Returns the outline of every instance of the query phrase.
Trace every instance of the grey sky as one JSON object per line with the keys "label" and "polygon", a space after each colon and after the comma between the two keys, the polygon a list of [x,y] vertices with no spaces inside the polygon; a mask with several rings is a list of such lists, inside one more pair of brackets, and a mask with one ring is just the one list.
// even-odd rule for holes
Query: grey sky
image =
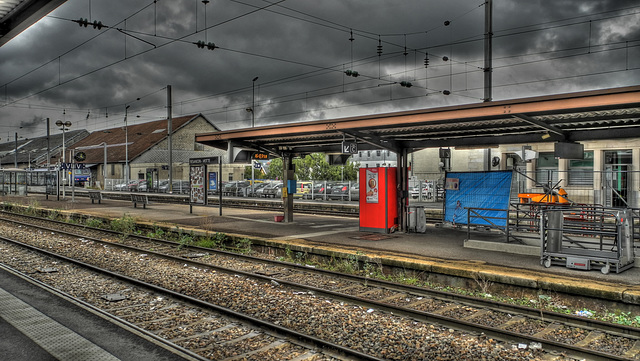
{"label": "grey sky", "polygon": [[[214,0],[205,5],[199,0],[122,1],[71,0],[0,48],[0,143],[12,139],[15,132],[26,137],[45,135],[44,118],[70,120],[75,128],[91,131],[123,125],[124,107],[129,103],[129,121],[133,123],[166,117],[166,85],[173,86],[173,116],[202,112],[223,130],[250,126],[251,114],[245,110],[252,105],[252,78],[259,77],[255,84],[255,125],[340,117],[483,101],[483,65],[484,1],[480,0],[404,0],[400,1],[342,0],[304,1]],[[494,0],[493,100],[635,85],[640,84],[640,2],[628,0],[574,1]],[[100,30],[70,21],[83,17],[109,26]],[[215,50],[199,49],[194,43],[200,41],[215,43]],[[358,70],[359,77],[345,76],[345,70]],[[429,68],[424,67],[425,53],[429,54]],[[401,87],[401,81],[410,81],[413,87]],[[379,43],[383,49],[379,57],[377,52]]]}

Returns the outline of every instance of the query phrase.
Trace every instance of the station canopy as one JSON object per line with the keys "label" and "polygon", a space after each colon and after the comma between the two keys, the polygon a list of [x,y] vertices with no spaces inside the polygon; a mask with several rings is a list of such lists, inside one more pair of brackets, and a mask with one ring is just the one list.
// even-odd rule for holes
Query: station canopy
{"label": "station canopy", "polygon": [[402,151],[410,152],[426,148],[451,147],[487,148],[507,144],[528,144],[544,142],[577,142],[590,140],[640,137],[640,86],[601,90],[453,106],[334,119],[283,124],[231,130],[196,135],[196,142],[222,149],[230,149],[229,146],[278,155],[290,154],[303,155],[318,152],[331,154],[344,153],[343,142],[357,142],[357,150],[387,149],[398,153]]}
{"label": "station canopy", "polygon": [[2,0],[0,3],[0,46],[5,44],[17,35],[35,23],[62,4],[68,0]]}

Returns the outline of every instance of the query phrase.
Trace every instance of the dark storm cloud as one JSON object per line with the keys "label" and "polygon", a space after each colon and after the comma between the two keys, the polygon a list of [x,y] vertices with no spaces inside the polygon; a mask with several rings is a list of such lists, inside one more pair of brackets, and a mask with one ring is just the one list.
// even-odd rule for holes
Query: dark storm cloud
{"label": "dark storm cloud", "polygon": [[[172,84],[175,115],[202,112],[223,129],[248,126],[251,114],[244,109],[251,107],[254,88],[256,124],[264,124],[345,116],[482,101],[484,15],[483,0],[373,2],[364,0],[286,1],[274,5],[260,0],[212,1],[205,7],[200,0],[91,2],[70,0],[51,15],[0,48],[0,79],[2,102],[12,103],[0,108],[3,123],[39,124],[35,119],[68,117],[75,125],[93,130],[122,124],[124,105],[130,103],[133,122],[166,116],[164,87]],[[494,0],[494,99],[498,99],[637,84],[638,39],[640,35],[637,1],[559,1]],[[101,31],[69,21],[86,17],[112,27]],[[211,42],[218,46],[215,50],[199,49],[192,43],[199,41]],[[358,70],[359,78],[344,76],[344,70]],[[613,45],[631,41],[621,51],[613,51]],[[423,68],[425,53],[429,53],[429,69]],[[411,81],[412,88],[400,87],[401,81]],[[637,70],[616,72],[622,65]],[[442,90],[451,90],[452,96],[443,96]],[[595,75],[609,71],[606,78]],[[382,47],[381,57],[377,52],[379,43]]]}

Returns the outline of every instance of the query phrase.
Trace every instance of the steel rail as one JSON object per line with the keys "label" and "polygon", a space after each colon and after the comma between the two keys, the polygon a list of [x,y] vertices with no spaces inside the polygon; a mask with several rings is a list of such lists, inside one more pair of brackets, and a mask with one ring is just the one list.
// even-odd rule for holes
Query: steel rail
{"label": "steel rail", "polygon": [[[217,305],[162,287],[149,283],[115,272],[49,251],[15,240],[0,235],[0,240],[10,243],[53,258],[62,260],[120,280],[164,294],[168,295],[184,302],[188,302],[203,308],[208,309],[245,322],[259,328],[266,329],[283,337],[296,340],[330,352],[336,352],[351,357],[355,357],[361,360],[380,361],[385,361],[383,359],[370,355],[312,336],[298,332],[276,324],[257,318]],[[173,257],[182,263],[193,263],[180,258]],[[138,249],[130,248],[131,250],[142,251]],[[171,257],[164,256],[163,258],[170,259]],[[114,246],[113,242],[108,245]]]}
{"label": "steel rail", "polygon": [[[116,243],[101,240],[84,236],[79,237],[114,247],[153,255],[157,257],[191,265],[201,268],[207,268],[231,274],[238,274],[267,282],[274,281],[293,288],[312,292],[332,298],[386,311],[390,313],[400,314],[431,323],[438,323],[452,328],[480,333],[508,342],[530,343],[535,342],[540,344],[546,349],[570,354],[576,357],[584,357],[594,360],[623,360],[627,358],[590,349],[492,327],[476,324],[472,322],[428,312],[414,310],[345,294],[285,280],[265,275],[218,266]],[[385,281],[375,280],[363,277],[316,269],[285,262],[267,260],[254,257],[227,252],[223,252],[197,247],[190,247],[208,252],[223,253],[230,256],[262,263],[268,263],[311,273],[321,273],[345,279],[355,280],[366,284],[419,295],[427,295],[492,309],[503,312],[509,312],[537,318],[541,311],[516,305],[507,305],[494,301],[486,300],[460,295],[454,295],[440,291],[427,290],[416,287],[401,285]],[[639,336],[640,331],[635,328],[551,312],[543,311],[543,316],[573,326],[585,327],[593,330],[598,329],[621,334]],[[59,233],[65,233],[76,238],[80,235],[54,230]],[[26,223],[23,225],[48,229],[44,227],[31,225]]]}
{"label": "steel rail", "polygon": [[[194,251],[217,254],[233,258],[238,258],[252,262],[272,265],[285,268],[296,269],[303,272],[320,274],[377,287],[408,293],[468,304],[477,307],[499,309],[500,311],[517,313],[533,317],[542,318],[575,326],[592,328],[640,338],[640,328],[606,322],[573,315],[532,308],[519,305],[514,305],[486,299],[408,285],[356,275],[315,268],[311,268],[307,266],[289,262],[274,260],[228,251],[190,245],[186,246],[176,242],[133,234],[128,238],[138,238],[144,241],[160,243],[164,245]],[[76,227],[118,235],[123,234],[112,230],[90,227],[26,215],[17,216],[55,223],[63,226]],[[124,246],[124,245],[105,241],[95,238],[88,237],[61,230],[54,231],[76,237],[82,237],[113,246]],[[164,257],[164,254],[135,247],[127,246],[142,252],[153,253],[160,257]],[[45,227],[12,220],[16,224],[50,230]],[[210,267],[219,267],[214,265],[193,261],[198,265],[206,265]],[[235,270],[226,270],[230,272],[239,272]],[[0,214],[8,212],[0,211]],[[225,267],[221,267],[222,272]],[[272,278],[267,278],[268,282]]]}
{"label": "steel rail", "polygon": [[144,329],[139,327],[134,324],[124,320],[109,313],[85,301],[74,297],[39,280],[33,278],[26,274],[4,264],[0,263],[0,269],[40,288],[64,300],[74,304],[120,327],[138,335],[146,339],[159,345],[165,349],[188,360],[190,359],[204,361],[210,360],[197,354]]}

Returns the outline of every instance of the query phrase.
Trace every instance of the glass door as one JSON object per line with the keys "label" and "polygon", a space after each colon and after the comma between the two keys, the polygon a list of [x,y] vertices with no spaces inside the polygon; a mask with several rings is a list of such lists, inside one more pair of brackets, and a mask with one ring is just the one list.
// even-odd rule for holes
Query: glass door
{"label": "glass door", "polygon": [[605,165],[604,163],[603,182],[604,206],[611,207],[628,207],[630,203],[629,195],[630,193],[629,187],[631,183],[630,176],[631,165],[632,161],[631,150],[622,150],[618,151],[605,151],[604,155]]}

